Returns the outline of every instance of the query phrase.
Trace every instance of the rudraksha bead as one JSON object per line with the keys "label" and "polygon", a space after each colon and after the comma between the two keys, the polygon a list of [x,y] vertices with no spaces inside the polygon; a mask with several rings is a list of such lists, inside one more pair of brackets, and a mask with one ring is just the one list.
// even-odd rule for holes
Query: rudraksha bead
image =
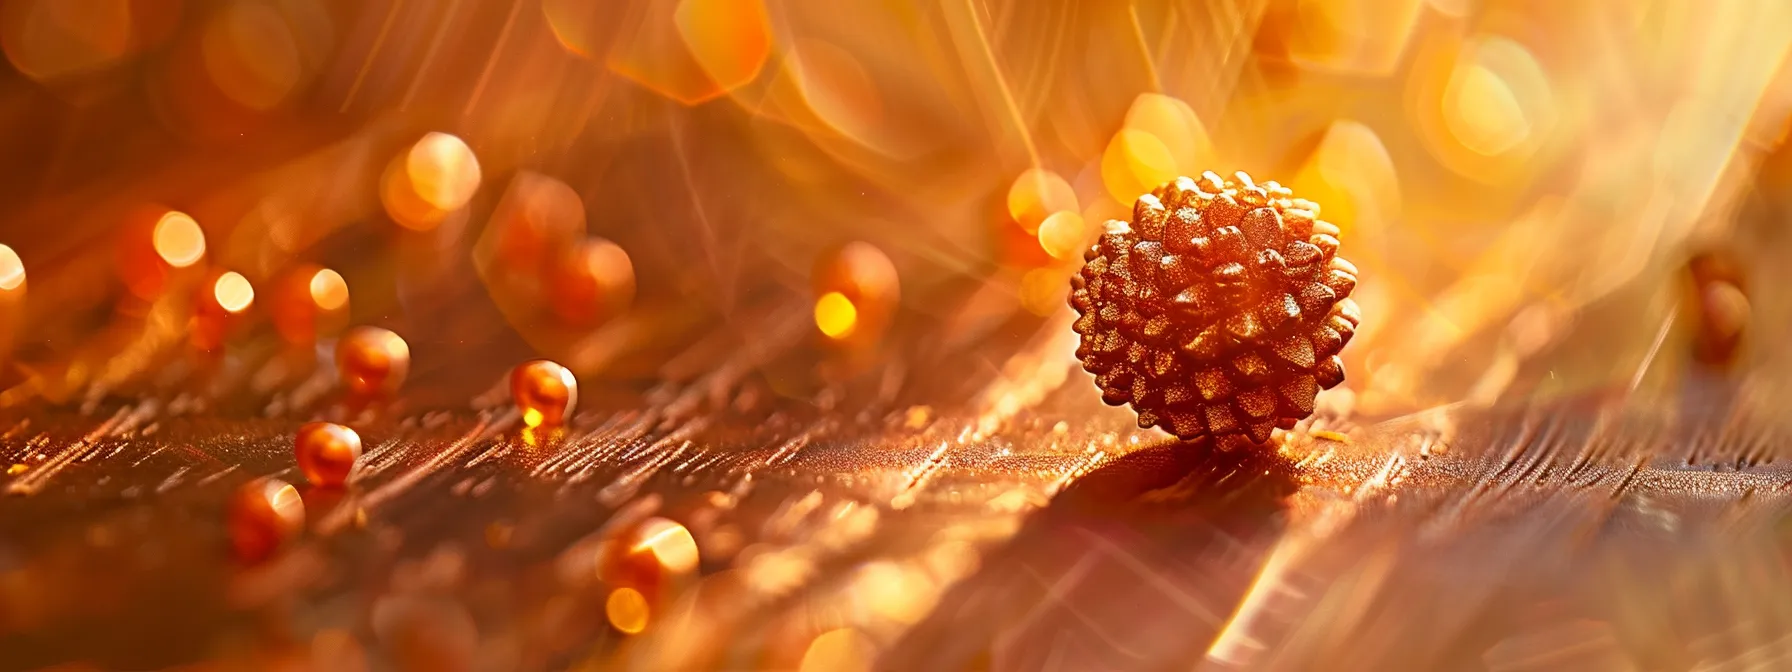
{"label": "rudraksha bead", "polygon": [[1337,255],[1339,228],[1318,219],[1319,207],[1273,181],[1257,185],[1242,171],[1229,181],[1209,171],[1196,178],[1181,177],[1136,200],[1131,223],[1110,219],[1102,236],[1086,253],[1084,267],[1072,280],[1070,304],[1081,314],[1073,329],[1082,336],[1077,356],[1095,378],[1105,404],[1131,404],[1142,428],[1157,426],[1183,439],[1246,437],[1257,444],[1268,440],[1276,428],[1288,429],[1313,412],[1317,392],[1339,385],[1345,377],[1339,353],[1353,335],[1361,316],[1349,296],[1357,284],[1357,268]]}

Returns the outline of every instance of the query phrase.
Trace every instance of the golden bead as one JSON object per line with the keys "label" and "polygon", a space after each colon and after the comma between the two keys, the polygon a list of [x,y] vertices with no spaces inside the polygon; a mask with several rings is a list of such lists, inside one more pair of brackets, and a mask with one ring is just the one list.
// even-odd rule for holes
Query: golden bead
{"label": "golden bead", "polygon": [[336,361],[341,381],[350,393],[358,397],[373,397],[392,393],[401,386],[408,372],[410,357],[408,346],[400,336],[386,329],[362,326],[352,329],[341,338],[336,349]]}
{"label": "golden bead", "polygon": [[510,381],[513,401],[522,414],[524,423],[529,427],[561,425],[574,409],[577,402],[577,381],[569,370],[554,362],[546,360],[535,360],[518,366],[513,370]]}
{"label": "golden bead", "polygon": [[362,453],[362,441],[355,431],[345,426],[324,422],[313,422],[302,426],[297,433],[295,440],[295,457],[301,470],[312,485],[320,487],[340,487],[346,482]]}
{"label": "golden bead", "polygon": [[305,506],[297,490],[291,485],[278,479],[264,478],[249,482],[238,489],[229,503],[227,529],[233,553],[242,561],[252,563],[266,559],[292,540],[302,531],[305,519]]}

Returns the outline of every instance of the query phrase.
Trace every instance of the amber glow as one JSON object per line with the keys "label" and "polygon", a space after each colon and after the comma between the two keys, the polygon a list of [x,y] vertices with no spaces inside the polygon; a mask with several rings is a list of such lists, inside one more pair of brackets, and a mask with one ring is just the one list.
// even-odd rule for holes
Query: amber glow
{"label": "amber glow", "polygon": [[339,310],[346,305],[349,299],[348,288],[342,276],[335,271],[327,268],[317,271],[308,282],[308,288],[311,299],[320,308],[327,311]]}
{"label": "amber glow", "polygon": [[38,81],[47,81],[87,73],[115,65],[129,55],[133,46],[134,33],[144,27],[137,23],[146,17],[134,17],[130,0],[17,0],[6,4],[5,12],[0,12],[0,43],[7,57],[20,72]]}
{"label": "amber glow", "polygon": [[814,307],[814,317],[816,325],[826,336],[836,339],[847,338],[854,331],[858,317],[857,310],[852,301],[840,292],[828,292],[818,299]]}
{"label": "amber glow", "polygon": [[445,133],[433,132],[426,135],[411,147],[405,161],[405,171],[418,197],[431,206],[440,210],[449,211],[460,208],[472,198],[481,181],[481,168],[471,148],[461,138]]}
{"label": "amber glow", "polygon": [[1038,236],[1041,247],[1054,258],[1066,260],[1079,259],[1082,253],[1082,249],[1089,238],[1084,219],[1076,212],[1057,212],[1048,217],[1039,225]]}
{"label": "amber glow", "polygon": [[1048,170],[1034,168],[1022,172],[1011,185],[1006,199],[1009,215],[1029,234],[1036,233],[1041,223],[1053,212],[1079,210],[1076,193],[1068,182],[1056,173]]}
{"label": "amber glow", "polygon": [[201,51],[205,68],[217,90],[236,103],[253,110],[268,110],[284,102],[297,88],[304,73],[299,44],[287,19],[275,5],[255,2],[228,3],[208,24],[201,39]]}
{"label": "amber glow", "polygon": [[201,259],[206,251],[206,243],[203,231],[192,217],[180,212],[172,211],[163,215],[156,223],[152,235],[153,245],[158,255],[171,266],[178,268],[184,268],[192,265]]}
{"label": "amber glow", "polygon": [[213,295],[219,305],[229,312],[238,313],[248,308],[254,300],[254,291],[252,286],[246,278],[237,272],[232,271],[221,274],[213,284]]}
{"label": "amber glow", "polygon": [[800,672],[853,672],[872,669],[872,663],[876,654],[876,646],[865,635],[850,627],[823,632],[812,641],[801,659]]}
{"label": "amber glow", "polygon": [[15,251],[9,246],[0,244],[0,291],[9,291],[16,290],[25,283],[26,277],[22,261]]}
{"label": "amber glow", "polygon": [[620,587],[612,591],[605,601],[605,613],[610,624],[619,631],[628,634],[637,634],[646,629],[650,615],[650,607],[644,595],[636,589],[628,587]]}

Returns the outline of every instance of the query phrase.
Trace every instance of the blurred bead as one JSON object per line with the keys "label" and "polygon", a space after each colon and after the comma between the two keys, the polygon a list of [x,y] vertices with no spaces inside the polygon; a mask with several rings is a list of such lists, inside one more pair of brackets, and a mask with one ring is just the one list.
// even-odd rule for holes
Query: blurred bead
{"label": "blurred bead", "polygon": [[233,271],[218,272],[213,270],[208,276],[208,280],[198,287],[193,318],[189,333],[190,340],[197,349],[210,352],[220,350],[241,321],[241,314],[249,310],[254,301],[254,288],[244,276]]}
{"label": "blurred bead", "polygon": [[303,263],[281,275],[272,288],[272,319],[282,338],[291,343],[306,344],[313,342],[318,336],[338,330],[346,319],[349,294],[346,282],[337,271]]}
{"label": "blurred bead", "polygon": [[853,242],[820,257],[812,277],[816,326],[823,335],[834,340],[870,343],[875,341],[886,327],[899,299],[899,282],[895,266],[886,255],[876,247],[864,242]]}
{"label": "blurred bead", "polygon": [[1170,150],[1159,138],[1148,131],[1130,128],[1123,128],[1112,137],[1103,155],[1100,165],[1102,183],[1116,202],[1133,204],[1141,194],[1149,192],[1153,186],[1175,179],[1179,169]]}
{"label": "blurred bead", "polygon": [[771,54],[772,32],[768,14],[762,0],[682,0],[678,2],[657,2],[642,6],[633,30],[627,31],[609,50],[604,62],[614,72],[650,90],[686,105],[694,105],[720,96],[755,79]]}
{"label": "blurred bead", "polygon": [[876,644],[869,637],[853,628],[842,628],[821,633],[811,641],[801,659],[799,672],[851,672],[872,670],[877,654]]}
{"label": "blurred bead", "polygon": [[8,246],[0,243],[0,362],[4,362],[10,354],[23,317],[22,308],[27,289],[27,280],[26,271],[20,257]]}
{"label": "blurred bead", "polygon": [[636,288],[634,270],[627,252],[613,242],[599,238],[590,238],[574,246],[558,259],[548,286],[552,310],[560,320],[572,326],[592,326],[604,323],[627,310],[633,300]]}
{"label": "blurred bead", "polygon": [[478,261],[496,266],[500,275],[523,277],[548,265],[562,251],[572,247],[586,228],[586,209],[579,194],[563,181],[543,174],[520,171],[512,179],[498,203],[475,252]]}
{"label": "blurred bead", "polygon": [[22,261],[16,252],[9,246],[0,243],[0,292],[14,292],[23,288],[26,281],[26,274]]}
{"label": "blurred bead", "polygon": [[228,532],[233,551],[244,562],[254,563],[268,558],[298,535],[303,530],[305,519],[305,506],[297,490],[289,484],[278,479],[266,478],[253,481],[240,487],[230,501],[228,511]]}
{"label": "blurred bead", "polygon": [[455,672],[477,669],[473,663],[479,650],[479,634],[477,625],[466,607],[447,597],[408,594],[384,597],[374,601],[370,616],[371,629],[394,669],[404,671]]}
{"label": "blurred bead", "polygon": [[1055,172],[1038,168],[1033,168],[1022,172],[1011,185],[1007,195],[1008,214],[1029,234],[1035,234],[1044,220],[1053,213],[1064,211],[1075,212],[1080,210],[1076,194],[1069,183]]}
{"label": "blurred bead", "polygon": [[513,370],[510,381],[513,401],[521,413],[524,424],[530,427],[562,425],[575,408],[577,401],[577,381],[569,370],[554,362],[546,360],[536,360],[520,365]]}
{"label": "blurred bead", "polygon": [[645,596],[636,589],[627,586],[614,589],[606,599],[605,608],[606,616],[611,626],[626,634],[638,634],[646,628],[651,614],[651,608]]}
{"label": "blurred bead", "polygon": [[478,189],[482,176],[477,158],[469,146],[457,136],[432,131],[393,159],[382,176],[380,196],[383,206],[394,221],[409,229],[423,231],[434,229],[468,202]]}
{"label": "blurred bead", "polygon": [[362,441],[355,431],[345,426],[324,422],[313,422],[302,426],[295,435],[295,460],[311,485],[322,487],[339,487],[346,483],[362,453]]}
{"label": "blurred bead", "polygon": [[402,384],[408,372],[410,357],[408,346],[400,336],[386,329],[362,326],[351,329],[339,341],[336,351],[336,362],[341,382],[352,395],[365,398],[385,395],[396,391]]}
{"label": "blurred bead", "polygon": [[1046,218],[1037,229],[1040,246],[1052,257],[1063,260],[1072,260],[1081,256],[1091,238],[1086,222],[1077,212],[1057,212]]}
{"label": "blurred bead", "polygon": [[1734,363],[1749,322],[1752,310],[1744,286],[1742,268],[1730,255],[1708,252],[1694,256],[1688,263],[1687,273],[1690,277],[1692,294],[1690,303],[1697,330],[1694,335],[1693,354],[1696,361],[1711,366],[1723,367]]}
{"label": "blurred bead", "polygon": [[[1156,93],[1144,93],[1135,98],[1128,110],[1123,127],[1147,133],[1158,140],[1168,152],[1179,174],[1192,174],[1206,166],[1214,164],[1215,156],[1211,140],[1204,126],[1188,104],[1181,99]],[[1146,187],[1154,187],[1157,183],[1152,183]]]}

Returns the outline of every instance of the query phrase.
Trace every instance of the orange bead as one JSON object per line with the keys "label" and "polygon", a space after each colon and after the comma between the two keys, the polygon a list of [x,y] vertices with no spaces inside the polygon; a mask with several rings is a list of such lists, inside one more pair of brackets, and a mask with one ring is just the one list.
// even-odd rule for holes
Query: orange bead
{"label": "orange bead", "polygon": [[244,562],[254,563],[266,559],[297,536],[303,529],[305,518],[305,506],[297,490],[289,484],[278,479],[264,478],[249,482],[238,489],[229,503],[228,520],[228,533],[233,552]]}
{"label": "orange bead", "polygon": [[300,427],[295,439],[295,456],[301,470],[312,485],[322,487],[340,487],[346,482],[362,453],[362,442],[357,433],[348,427],[326,422],[313,422]]}
{"label": "orange bead", "polygon": [[513,401],[522,413],[524,423],[529,427],[561,425],[577,404],[577,381],[569,370],[555,362],[544,360],[535,360],[518,366],[511,374],[511,388]]}
{"label": "orange bead", "polygon": [[341,381],[351,394],[360,397],[373,397],[392,393],[401,386],[408,372],[410,357],[408,346],[402,338],[389,330],[364,326],[352,329],[341,338],[336,349],[336,361]]}

